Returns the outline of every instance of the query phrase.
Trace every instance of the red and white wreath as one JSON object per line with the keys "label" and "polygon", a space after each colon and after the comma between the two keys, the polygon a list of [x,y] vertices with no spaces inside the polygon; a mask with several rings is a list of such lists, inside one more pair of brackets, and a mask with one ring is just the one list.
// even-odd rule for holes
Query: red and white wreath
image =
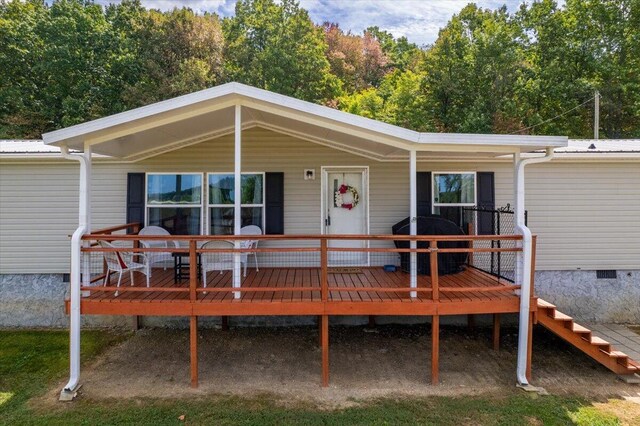
{"label": "red and white wreath", "polygon": [[359,195],[357,191],[354,187],[344,184],[343,183],[335,193],[335,206],[343,208],[350,210],[357,206],[359,202]]}

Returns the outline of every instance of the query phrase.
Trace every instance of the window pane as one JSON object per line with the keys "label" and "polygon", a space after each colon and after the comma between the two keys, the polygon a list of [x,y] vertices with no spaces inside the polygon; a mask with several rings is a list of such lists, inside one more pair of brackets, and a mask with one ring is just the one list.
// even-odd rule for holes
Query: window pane
{"label": "window pane", "polygon": [[444,204],[473,204],[475,201],[475,192],[474,175],[470,174],[434,174],[434,189],[435,195],[434,202]]}
{"label": "window pane", "polygon": [[210,211],[210,234],[215,235],[232,235],[234,230],[234,208],[220,207],[221,208],[214,207],[209,209]]}
{"label": "window pane", "polygon": [[[233,175],[229,174],[210,174],[208,179],[209,183],[209,203],[213,205],[218,204],[233,204],[235,200],[234,193],[234,184],[235,180]],[[243,174],[241,179],[242,191],[242,195],[241,204],[263,204],[263,174]]]}
{"label": "window pane", "polygon": [[242,181],[242,193],[241,204],[263,204],[263,174],[247,174],[242,176],[241,183]]}
{"label": "window pane", "polygon": [[242,222],[242,226],[255,225],[262,229],[263,225],[262,219],[263,209],[262,207],[243,207],[241,210]]}
{"label": "window pane", "polygon": [[147,199],[149,204],[199,204],[201,201],[201,188],[202,184],[200,175],[179,174],[175,175],[159,175],[149,174],[147,180]]}
{"label": "window pane", "polygon": [[[234,208],[230,207],[212,207],[210,210],[210,233],[213,235],[230,235],[234,234]],[[243,207],[241,210],[241,219],[242,227],[250,225],[256,225],[262,229],[262,225],[263,207]]]}
{"label": "window pane", "polygon": [[234,204],[234,175],[212,174],[208,174],[209,186],[209,204]]}
{"label": "window pane", "polygon": [[200,235],[200,208],[168,207],[160,208],[156,207],[148,208],[148,224],[151,226],[159,226],[164,228],[173,235]]}

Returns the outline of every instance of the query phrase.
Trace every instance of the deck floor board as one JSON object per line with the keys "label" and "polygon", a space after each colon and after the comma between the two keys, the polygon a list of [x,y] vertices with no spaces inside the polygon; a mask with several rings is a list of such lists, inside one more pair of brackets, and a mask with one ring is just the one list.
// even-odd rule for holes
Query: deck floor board
{"label": "deck floor board", "polygon": [[[255,291],[241,292],[241,298],[235,299],[233,291],[199,291],[196,303],[207,305],[226,303],[240,303],[244,305],[271,303],[321,303],[320,278],[320,268],[272,268],[264,267],[257,271],[253,268],[247,271],[247,276],[242,278],[242,287],[259,288],[286,288],[294,291]],[[408,291],[375,292],[371,291],[347,291],[343,289],[373,288],[371,287],[407,289],[410,281],[409,274],[401,271],[386,272],[380,267],[363,267],[355,271],[346,272],[337,270],[328,273],[328,286],[336,289],[329,292],[329,302],[367,305],[397,302],[409,305],[417,303],[434,303],[430,292],[420,292],[416,298],[411,298]],[[157,268],[152,271],[151,288],[181,288],[185,290],[180,292],[168,291],[125,291],[131,284],[129,274],[123,275],[120,292],[117,297],[113,291],[93,291],[82,301],[113,304],[124,303],[165,304],[175,302],[189,303],[189,281],[174,282],[173,268]],[[497,303],[501,302],[510,303],[519,298],[514,291],[491,292],[473,291],[447,291],[447,288],[492,287],[509,284],[484,272],[469,268],[459,273],[440,276],[440,299],[437,303],[458,304]],[[232,289],[232,271],[215,272],[211,270],[207,275],[207,288],[216,289]],[[421,274],[418,278],[418,289],[431,289],[431,278]],[[134,273],[134,286],[139,288],[146,287],[145,275]],[[115,286],[116,280],[112,274],[109,286]],[[312,286],[315,290],[301,290]],[[198,287],[203,287],[199,278]]]}

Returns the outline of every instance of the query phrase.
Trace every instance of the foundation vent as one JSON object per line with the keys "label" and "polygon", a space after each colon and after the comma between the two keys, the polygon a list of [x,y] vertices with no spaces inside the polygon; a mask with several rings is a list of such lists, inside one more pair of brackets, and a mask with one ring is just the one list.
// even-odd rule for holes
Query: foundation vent
{"label": "foundation vent", "polygon": [[617,270],[598,270],[597,269],[596,274],[597,279],[616,279],[617,277]]}

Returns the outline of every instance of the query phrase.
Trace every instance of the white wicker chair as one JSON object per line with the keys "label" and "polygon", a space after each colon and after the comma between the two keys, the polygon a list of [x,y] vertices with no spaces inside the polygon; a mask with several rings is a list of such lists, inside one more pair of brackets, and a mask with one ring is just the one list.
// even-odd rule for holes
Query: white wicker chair
{"label": "white wicker chair", "polygon": [[[103,254],[107,267],[107,271],[102,285],[107,285],[110,279],[111,272],[118,272],[118,276],[117,287],[120,287],[123,273],[129,270],[131,285],[134,286],[134,276],[133,272],[137,271],[143,273],[146,277],[146,283],[148,288],[150,285],[150,279],[151,271],[150,266],[146,260],[146,256],[142,253],[125,252],[105,251]],[[102,248],[109,249],[113,249],[115,246],[106,241],[97,241]],[[133,261],[134,256],[142,258],[142,263]],[[115,296],[119,295],[119,291],[115,291]]]}
{"label": "white wicker chair", "polygon": [[[210,252],[201,254],[201,258],[203,281],[203,287],[207,288],[207,281],[206,274],[210,271],[218,271],[221,275],[223,271],[228,270],[233,271],[234,267],[234,256],[233,252]],[[227,241],[217,240],[209,241],[202,245],[201,249],[234,249],[234,244]]]}
{"label": "white wicker chair", "polygon": [[[240,228],[240,235],[262,235],[262,231],[261,228],[255,225],[251,225]],[[256,267],[256,271],[259,271],[258,261],[256,252],[250,253],[245,252],[241,254],[241,262],[244,266],[244,277],[246,277],[248,258],[250,254],[253,254]],[[257,248],[259,240],[246,240],[241,242],[241,248]]]}
{"label": "white wicker chair", "polygon": [[[143,248],[167,248],[168,252],[146,252],[145,255],[150,269],[155,265],[161,263],[165,271],[167,267],[167,262],[173,261],[172,252],[174,248],[179,248],[179,245],[177,241],[161,240],[141,240],[140,243]],[[138,235],[148,236],[152,235],[157,236],[170,236],[171,234],[163,228],[158,226],[146,226],[139,231]]]}

